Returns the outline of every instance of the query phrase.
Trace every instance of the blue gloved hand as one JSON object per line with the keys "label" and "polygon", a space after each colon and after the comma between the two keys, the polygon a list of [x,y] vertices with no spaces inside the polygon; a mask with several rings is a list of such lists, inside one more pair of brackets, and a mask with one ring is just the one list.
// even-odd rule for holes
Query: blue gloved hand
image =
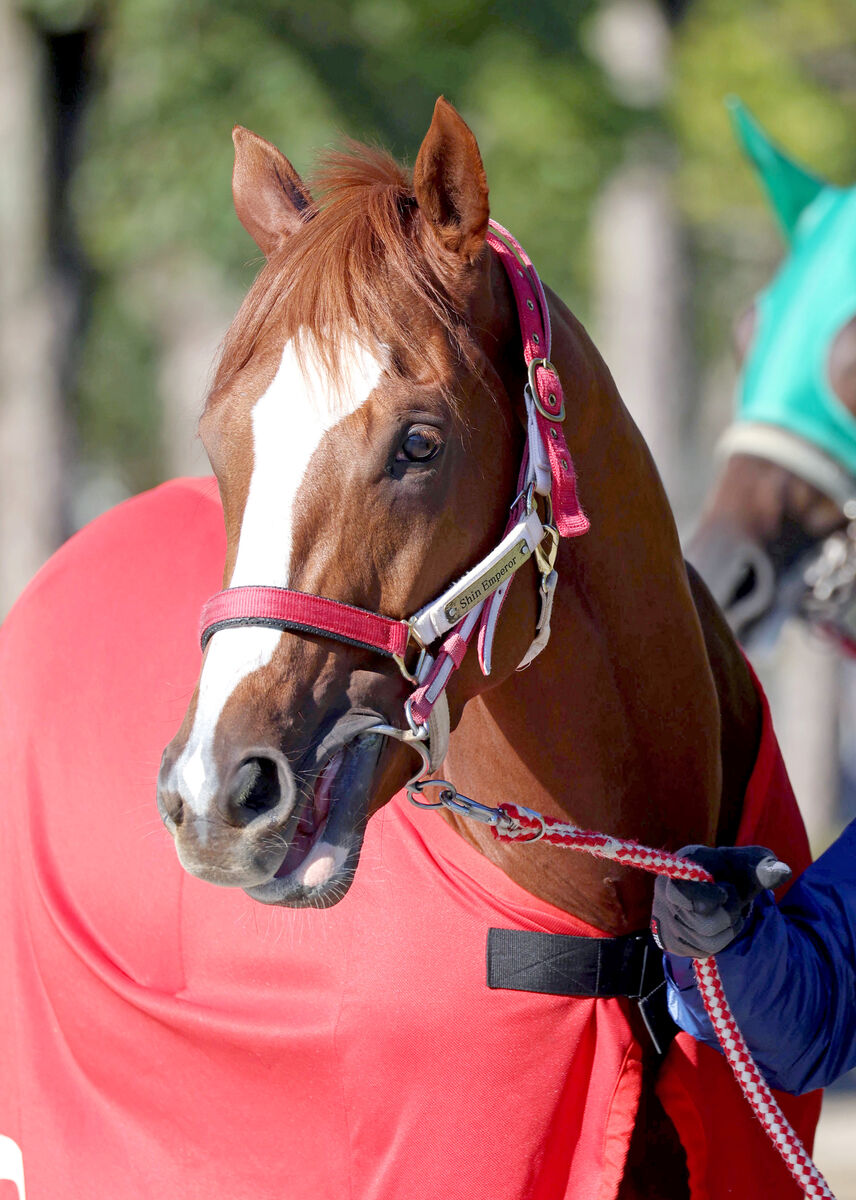
{"label": "blue gloved hand", "polygon": [[713,875],[715,882],[681,881],[659,876],[655,884],[651,929],[658,946],[672,954],[701,958],[717,954],[733,941],[741,931],[750,913],[754,899],[765,889],[778,887],[791,877],[790,867],[778,860],[770,850],[759,846],[715,848],[692,845],[678,852],[681,857],[691,858]]}

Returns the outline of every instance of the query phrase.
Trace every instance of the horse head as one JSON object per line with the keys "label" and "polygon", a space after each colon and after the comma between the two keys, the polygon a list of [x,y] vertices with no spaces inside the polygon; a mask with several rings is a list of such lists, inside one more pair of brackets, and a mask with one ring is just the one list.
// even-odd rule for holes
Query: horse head
{"label": "horse head", "polygon": [[[243,128],[236,128],[233,191],[236,213],[267,259],[228,334],[199,429],[220,488],[228,536],[224,588],[259,587],[288,589],[397,618],[408,617],[497,545],[515,488],[527,421],[519,400],[526,378],[508,285],[488,248],[488,188],[475,138],[453,108],[441,97],[410,179],[383,153],[354,145],[328,159],[311,190],[276,148]],[[392,660],[364,646],[253,623],[220,627],[207,645],[197,686],[180,730],[164,754],[159,781],[159,807],[186,870],[213,883],[244,888],[259,901],[296,906],[335,904],[352,880],[366,822],[413,774],[414,752],[372,731],[397,720],[410,685]],[[532,638],[537,587],[514,600],[519,620],[505,621],[493,655],[491,685],[514,671]],[[488,685],[478,668],[465,663],[448,689],[453,727],[468,698]]]}
{"label": "horse head", "polygon": [[828,185],[791,160],[767,136],[743,106],[734,101],[731,109],[738,137],[758,172],[790,250],[773,280],[736,324],[735,337],[741,368],[737,389],[737,416],[719,446],[725,462],[687,551],[741,638],[774,631],[783,617],[798,613],[835,625],[834,595],[850,600],[856,569],[855,542],[844,534],[856,493],[856,188],[842,189]]}

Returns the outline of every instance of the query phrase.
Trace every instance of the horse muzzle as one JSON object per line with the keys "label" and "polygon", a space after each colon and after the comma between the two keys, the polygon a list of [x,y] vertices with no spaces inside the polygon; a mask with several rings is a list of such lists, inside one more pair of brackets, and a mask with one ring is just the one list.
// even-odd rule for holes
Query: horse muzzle
{"label": "horse muzzle", "polygon": [[377,770],[384,744],[382,736],[368,729],[329,749],[311,784],[307,784],[283,837],[287,849],[272,877],[262,883],[245,887],[248,895],[262,903],[292,907],[325,908],[337,903],[346,893],[355,876],[371,804]]}
{"label": "horse muzzle", "polygon": [[351,884],[359,857],[384,739],[371,730],[383,720],[377,713],[349,712],[333,724],[293,770],[284,752],[269,747],[247,750],[231,765],[206,770],[200,764],[198,781],[194,779],[192,761],[179,776],[170,748],[165,753],[158,786],[158,805],[165,825],[173,837],[181,865],[191,874],[213,884],[243,888],[259,902],[297,907],[325,907],[341,898]]}

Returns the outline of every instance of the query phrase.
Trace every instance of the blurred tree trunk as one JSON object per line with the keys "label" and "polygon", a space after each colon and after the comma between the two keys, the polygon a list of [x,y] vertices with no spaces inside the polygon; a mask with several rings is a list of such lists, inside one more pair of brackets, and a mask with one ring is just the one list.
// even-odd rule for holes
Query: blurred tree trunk
{"label": "blurred tree trunk", "polygon": [[[672,148],[652,120],[648,128],[629,139],[624,163],[613,174],[599,196],[593,219],[594,306],[597,340],[622,395],[651,450],[679,520],[687,515],[685,448],[689,383],[685,349],[690,340],[686,322],[688,279],[685,242],[672,193]],[[601,6],[593,32],[592,50],[600,60],[615,95],[628,106],[654,115],[668,92],[673,38],[665,12],[654,0],[609,0]]]}
{"label": "blurred tree trunk", "polygon": [[595,295],[598,342],[621,393],[652,452],[678,518],[687,516],[686,480],[684,471],[688,382],[684,349],[689,335],[685,324],[687,271],[680,225],[672,199],[669,169],[652,161],[644,165],[631,164],[616,171],[599,198],[594,220]]}
{"label": "blurred tree trunk", "polygon": [[158,386],[161,409],[161,437],[165,473],[170,476],[210,474],[211,468],[197,432],[197,426],[211,381],[219,347],[238,307],[238,298],[231,295],[218,272],[199,259],[187,258],[173,260],[150,277],[146,291],[154,315],[159,344]]}
{"label": "blurred tree trunk", "polygon": [[5,613],[18,593],[63,537],[65,457],[63,408],[59,365],[64,330],[68,324],[68,307],[52,268],[48,237],[49,205],[47,162],[48,141],[41,83],[44,66],[40,41],[7,0],[0,0],[0,159],[3,165],[0,193],[0,527],[0,617]]}

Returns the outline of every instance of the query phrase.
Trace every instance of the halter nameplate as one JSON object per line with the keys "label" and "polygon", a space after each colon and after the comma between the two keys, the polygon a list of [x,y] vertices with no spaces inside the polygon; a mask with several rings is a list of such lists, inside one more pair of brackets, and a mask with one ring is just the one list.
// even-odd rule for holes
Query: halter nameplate
{"label": "halter nameplate", "polygon": [[438,598],[424,607],[411,618],[410,625],[416,637],[425,645],[429,645],[449,630],[512,576],[532,555],[543,539],[545,531],[537,512],[533,511],[523,520],[517,523],[494,550]]}
{"label": "halter nameplate", "polygon": [[444,613],[447,620],[454,624],[470,610],[472,606],[485,598],[504,582],[509,574],[513,574],[531,553],[525,539],[511,549],[499,563],[473,585],[444,606]]}

